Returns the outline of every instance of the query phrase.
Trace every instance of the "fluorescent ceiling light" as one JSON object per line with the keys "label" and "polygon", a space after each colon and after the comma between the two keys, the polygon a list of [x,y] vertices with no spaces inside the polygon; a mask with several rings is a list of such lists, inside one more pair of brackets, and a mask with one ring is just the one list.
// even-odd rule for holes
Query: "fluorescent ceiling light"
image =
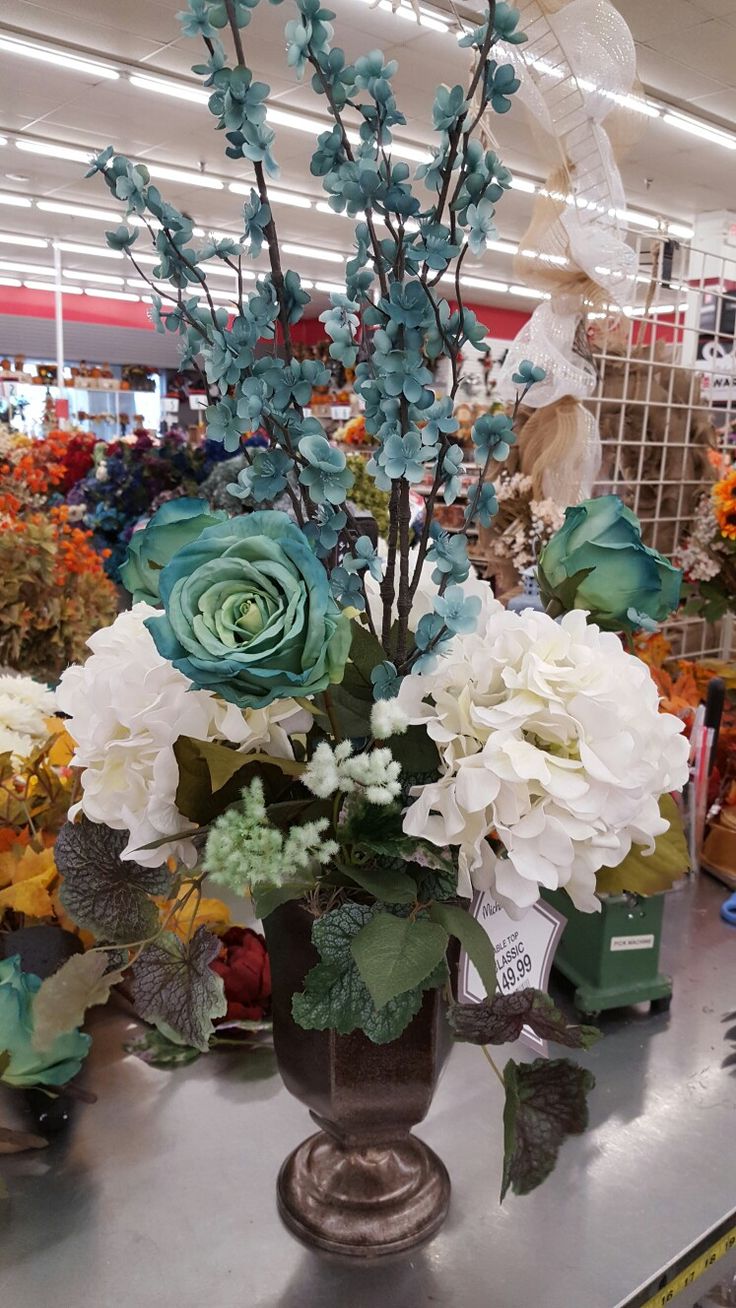
{"label": "fluorescent ceiling light", "polygon": [[462,285],[495,293],[505,293],[510,289],[506,283],[463,274],[460,279]]}
{"label": "fluorescent ceiling light", "polygon": [[216,190],[224,190],[224,183],[219,179],[205,173],[199,173],[142,160],[141,163],[146,167],[153,178],[172,181],[207,189]]}
{"label": "fluorescent ceiling light", "polygon": [[529,179],[521,176],[512,176],[511,189],[530,194],[535,194],[537,190],[537,184]]}
{"label": "fluorescent ceiling light", "polygon": [[723,147],[730,150],[736,150],[736,136],[726,132],[707,122],[673,111],[669,110],[664,113],[664,121],[669,125]]}
{"label": "fluorescent ceiling light", "polygon": [[659,221],[651,216],[627,209],[622,210],[610,211],[612,216],[616,216],[621,221],[630,224],[634,224],[643,227],[648,230],[659,230]]}
{"label": "fluorescent ceiling light", "polygon": [[143,253],[136,250],[134,245],[132,252],[132,257],[137,264],[141,264],[147,266],[154,266],[160,263],[160,256]]}
{"label": "fluorescent ceiling light", "polygon": [[0,233],[0,243],[43,249],[48,247],[48,241],[39,237],[26,236],[8,233]]}
{"label": "fluorescent ceiling light", "polygon": [[[417,23],[417,16],[411,4],[403,0],[395,10],[389,0],[363,0],[372,8],[378,8],[387,12],[395,12],[396,17],[401,18]],[[444,34],[449,33],[449,26],[446,20],[436,17],[420,7],[419,25]]]}
{"label": "fluorescent ceiling light", "polygon": [[550,299],[550,294],[536,289],[519,285],[511,285],[508,292],[519,297],[540,300]]}
{"label": "fluorescent ceiling light", "polygon": [[39,277],[48,276],[54,277],[54,270],[53,266],[45,265],[39,265],[0,259],[0,270],[6,272],[15,272],[30,273]]}
{"label": "fluorescent ceiling light", "polygon": [[14,207],[31,208],[32,202],[28,197],[10,193],[0,193],[0,205],[5,205]]}
{"label": "fluorescent ceiling light", "polygon": [[236,270],[226,266],[221,266],[211,262],[207,262],[207,275],[211,274],[225,276],[232,280],[236,280],[237,274]]}
{"label": "fluorescent ceiling light", "polygon": [[88,165],[95,151],[66,146],[60,143],[50,143],[27,139],[16,139],[15,146],[21,151],[39,155],[50,160],[61,159]]}
{"label": "fluorescent ceiling light", "polygon": [[207,104],[210,97],[209,93],[201,90],[195,85],[190,86],[173,80],[156,78],[147,76],[131,75],[129,79],[131,85],[139,89],[193,102],[203,104]]}
{"label": "fluorescent ceiling light", "polygon": [[0,277],[0,286],[13,287],[19,287],[22,285],[21,280],[9,277]]}
{"label": "fluorescent ceiling light", "polygon": [[140,297],[136,294],[123,291],[119,291],[91,288],[84,288],[84,294],[89,297],[134,302],[139,302]]}
{"label": "fluorescent ceiling light", "polygon": [[89,76],[118,80],[120,75],[116,70],[108,65],[93,61],[81,56],[43,47],[3,35],[0,39],[0,50],[4,50],[19,56],[41,61]]}
{"label": "fluorescent ceiling light", "polygon": [[[270,201],[304,209],[312,208],[312,201],[305,196],[280,190],[269,187],[268,197]],[[254,187],[251,183],[231,182],[227,188],[233,194],[249,196]]]}
{"label": "fluorescent ceiling light", "polygon": [[516,243],[503,239],[487,241],[487,249],[496,252],[513,255],[517,253],[519,247]]}
{"label": "fluorescent ceiling light", "polygon": [[122,276],[94,272],[76,271],[64,268],[61,273],[64,277],[78,280],[98,282],[102,284],[113,285],[123,285],[124,280]]}
{"label": "fluorescent ceiling light", "polygon": [[683,223],[668,221],[666,224],[668,234],[676,238],[687,240],[693,240],[695,233],[693,228]]}
{"label": "fluorescent ceiling light", "polygon": [[344,293],[346,289],[346,285],[328,282],[318,281],[314,283],[314,289],[328,294],[333,293]]}
{"label": "fluorescent ceiling light", "polygon": [[317,135],[334,125],[330,121],[312,116],[298,111],[286,110],[267,104],[266,109],[267,122],[272,126],[282,126],[313,135]]}
{"label": "fluorescent ceiling light", "polygon": [[124,257],[122,253],[103,247],[90,246],[90,245],[67,241],[59,241],[57,244],[59,249],[65,252],[86,255],[93,257],[102,257],[120,259]]}
{"label": "fluorescent ceiling light", "polygon": [[[55,294],[57,288],[53,282],[34,281],[28,280],[23,283],[24,287],[33,290],[43,291]],[[61,286],[61,293],[68,295],[80,295],[83,293],[81,287],[69,286]]]}
{"label": "fluorescent ceiling light", "polygon": [[525,249],[520,252],[523,257],[532,260],[536,260],[557,266],[564,267],[568,266],[568,260],[565,256],[545,253],[539,251],[534,249]]}
{"label": "fluorescent ceiling light", "polygon": [[291,242],[284,242],[282,248],[285,253],[299,257],[308,258],[334,263],[344,264],[345,260],[344,256],[334,251],[300,244]]}
{"label": "fluorescent ceiling light", "polygon": [[8,144],[8,139],[4,136],[0,136],[0,146],[4,146]]}
{"label": "fluorescent ceiling light", "polygon": [[41,211],[83,218],[94,221],[111,222],[117,224],[122,220],[119,212],[80,205],[70,202],[38,200],[35,205]]}

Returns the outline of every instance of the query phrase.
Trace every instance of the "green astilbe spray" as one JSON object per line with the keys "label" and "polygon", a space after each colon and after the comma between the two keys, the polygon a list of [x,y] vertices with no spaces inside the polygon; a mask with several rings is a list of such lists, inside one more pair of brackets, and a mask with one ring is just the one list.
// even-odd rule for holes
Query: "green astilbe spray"
{"label": "green astilbe spray", "polygon": [[311,873],[316,867],[328,864],[338,851],[338,845],[332,840],[322,838],[329,821],[324,818],[293,827],[286,836],[269,823],[267,815],[262,782],[256,777],[242,792],[240,803],[227,810],[216,819],[209,833],[205,849],[204,868],[214,881],[227,886],[239,894],[255,885],[281,885],[294,878],[295,871]]}

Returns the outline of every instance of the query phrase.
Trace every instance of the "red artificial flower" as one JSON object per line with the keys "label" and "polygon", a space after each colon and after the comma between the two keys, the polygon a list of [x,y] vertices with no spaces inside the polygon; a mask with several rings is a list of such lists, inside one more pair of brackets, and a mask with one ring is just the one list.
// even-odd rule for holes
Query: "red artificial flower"
{"label": "red artificial flower", "polygon": [[271,982],[270,965],[264,938],[258,933],[246,927],[235,926],[228,929],[221,937],[221,951],[211,964],[212,970],[222,977],[228,1006],[223,1022],[242,1020],[258,1021],[269,1015],[271,999]]}

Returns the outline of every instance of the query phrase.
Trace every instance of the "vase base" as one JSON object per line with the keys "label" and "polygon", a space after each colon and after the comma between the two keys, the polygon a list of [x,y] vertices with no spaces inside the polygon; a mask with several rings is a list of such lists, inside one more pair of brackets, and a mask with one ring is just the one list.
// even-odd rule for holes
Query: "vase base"
{"label": "vase base", "polygon": [[450,1180],[444,1164],[422,1141],[411,1135],[389,1145],[345,1146],[325,1132],[319,1132],[301,1143],[285,1161],[279,1175],[277,1188],[279,1213],[290,1230],[306,1243],[327,1251],[366,1259],[407,1250],[433,1236],[444,1221],[449,1206]]}

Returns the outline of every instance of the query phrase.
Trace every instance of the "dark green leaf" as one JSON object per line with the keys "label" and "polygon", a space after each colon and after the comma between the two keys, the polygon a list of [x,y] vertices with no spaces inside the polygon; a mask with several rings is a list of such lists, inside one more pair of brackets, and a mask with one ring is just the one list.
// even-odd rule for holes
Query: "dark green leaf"
{"label": "dark green leaf", "polygon": [[[179,781],[176,794],[176,806],[186,817],[200,825],[207,824],[238,800],[243,789],[254,777],[259,777],[263,783],[267,802],[277,800],[292,782],[271,761],[265,764],[254,760],[253,755],[241,755],[241,766],[214,792],[207,756],[202,751],[202,742],[183,736],[175,741],[174,750],[179,770]],[[227,754],[237,759],[236,752],[223,748]],[[216,773],[219,782],[221,775]]]}
{"label": "dark green leaf", "polygon": [[348,663],[342,682],[330,687],[330,693],[332,708],[342,735],[346,738],[361,739],[369,737],[371,733],[370,718],[374,700],[371,686],[365,682],[358,672]]}
{"label": "dark green leaf", "polygon": [[171,894],[172,878],[166,866],[150,869],[131,861],[122,861],[120,856],[129,838],[128,832],[114,830],[83,817],[80,822],[64,824],[55,843],[56,864],[64,880],[60,891],[61,902],[77,925],[108,941],[134,942],[145,938],[155,931],[159,918],[158,909],[149,896]]}
{"label": "dark green leaf", "polygon": [[654,852],[649,855],[642,853],[642,846],[634,846],[622,863],[612,868],[601,868],[596,876],[596,888],[599,894],[615,894],[627,891],[646,896],[667,890],[685,875],[689,867],[689,853],[680,812],[673,798],[667,793],[660,798],[660,812],[670,823],[670,829],[656,839]]}
{"label": "dark green leaf", "polygon": [[144,1062],[154,1067],[169,1068],[187,1065],[200,1057],[200,1050],[192,1047],[173,1042],[157,1030],[153,1029],[137,1039],[124,1044],[123,1048],[126,1053],[134,1054]]}
{"label": "dark green leaf", "polygon": [[457,1038],[474,1043],[499,1045],[512,1042],[518,1039],[524,1026],[530,1027],[538,1037],[572,1048],[589,1048],[600,1036],[600,1032],[594,1027],[569,1023],[547,994],[531,987],[506,995],[498,994],[492,1000],[476,1004],[454,1005],[449,1013],[450,1021]]}
{"label": "dark green leaf", "polygon": [[314,888],[314,880],[289,882],[276,886],[265,883],[254,885],[251,891],[251,896],[256,916],[262,920],[271,914],[277,907],[288,901],[301,898],[308,890]]}
{"label": "dark green leaf", "polygon": [[361,977],[368,989],[376,1008],[380,1009],[390,1000],[424,982],[445,957],[448,941],[448,932],[437,923],[423,919],[401,918],[385,912],[380,912],[371,918],[352,940],[351,949]]}
{"label": "dark green leaf", "polygon": [[[359,849],[393,859],[400,858],[405,862],[410,862],[419,852],[428,866],[448,872],[452,870],[450,860],[436,847],[422,840],[404,835],[402,810],[398,805],[382,806],[361,803],[354,806],[347,820],[338,831],[338,841],[344,845],[353,845]],[[455,894],[456,876],[452,887]]]}
{"label": "dark green leaf", "polygon": [[369,629],[355,620],[352,625],[352,639],[350,651],[350,663],[360,676],[370,690],[372,686],[370,675],[374,668],[386,659],[387,655],[380,641],[372,635]]}
{"label": "dark green leaf", "polygon": [[343,869],[356,883],[378,900],[388,903],[405,904],[414,903],[417,898],[417,889],[415,881],[404,872],[387,867],[346,865]]}
{"label": "dark green leaf", "polygon": [[347,903],[315,921],[311,938],[322,960],[306,976],[304,992],[293,997],[292,1009],[295,1020],[306,1029],[333,1030],[346,1035],[359,1028],[375,1044],[388,1043],[399,1036],[421,1007],[425,988],[442,986],[448,977],[444,959],[422,984],[390,1001],[378,1011],[359,973],[351,951],[352,939],[378,911],[377,906]]}
{"label": "dark green leaf", "polygon": [[464,908],[454,905],[435,903],[430,906],[430,917],[437,922],[450,934],[458,939],[477,970],[487,995],[490,1000],[496,992],[496,979],[495,951],[487,934],[477,920]]}
{"label": "dark green leaf", "polygon": [[519,1195],[527,1194],[543,1182],[554,1168],[560,1146],[568,1135],[581,1134],[589,1124],[586,1095],[596,1084],[591,1073],[566,1059],[552,1060],[538,1059],[529,1064],[518,1064],[510,1060],[503,1071],[506,1096],[504,1112],[504,1163],[501,1202],[510,1187]]}
{"label": "dark green leaf", "polygon": [[439,774],[439,757],[436,744],[427,733],[426,726],[412,725],[407,728],[406,732],[391,738],[391,752],[395,760],[400,763],[404,775],[410,778],[420,776],[428,780],[436,778]]}
{"label": "dark green leaf", "polygon": [[188,1045],[205,1052],[214,1029],[212,1019],[223,1016],[227,1009],[222,979],[208,966],[221,947],[218,938],[201,925],[188,943],[167,932],[143,951],[133,966],[133,1000],[140,1015]]}
{"label": "dark green leaf", "polygon": [[324,817],[330,818],[332,814],[332,800],[321,800],[309,796],[305,798],[276,802],[269,805],[266,810],[268,819],[272,824],[283,830],[288,830],[295,822],[302,823]]}

